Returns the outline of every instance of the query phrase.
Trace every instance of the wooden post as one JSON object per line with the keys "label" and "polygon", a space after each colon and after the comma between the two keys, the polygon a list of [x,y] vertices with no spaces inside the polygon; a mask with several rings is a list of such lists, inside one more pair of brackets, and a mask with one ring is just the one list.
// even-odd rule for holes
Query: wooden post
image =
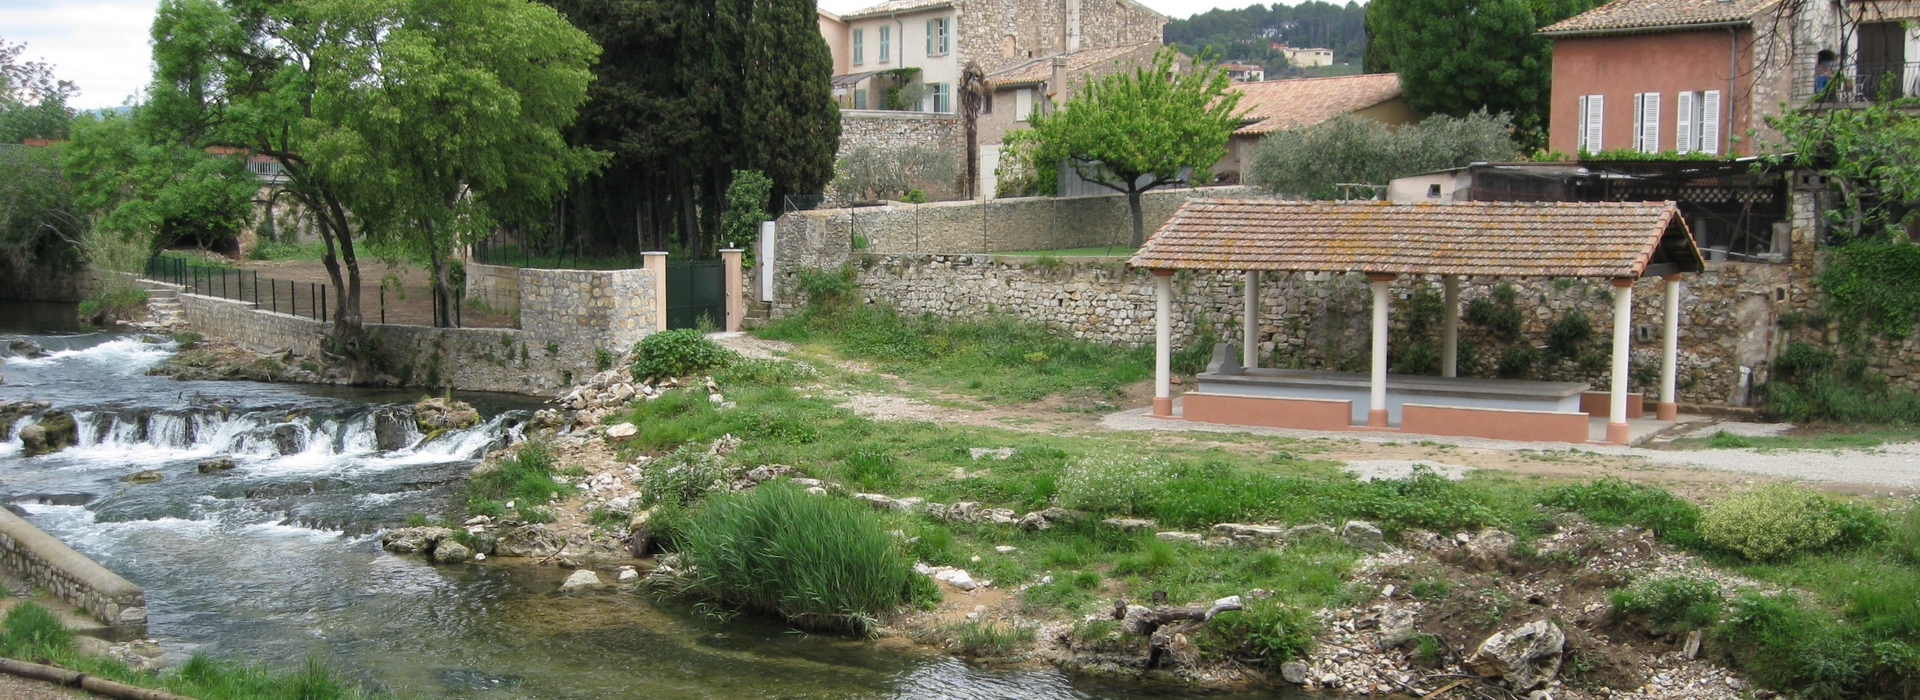
{"label": "wooden post", "polygon": [[1172,417],[1170,350],[1171,338],[1171,324],[1172,270],[1156,269],[1153,271],[1155,286],[1156,305],[1155,326],[1155,365],[1156,379],[1152,415],[1159,417]]}
{"label": "wooden post", "polygon": [[1460,280],[1458,275],[1444,275],[1443,280],[1443,331],[1442,364],[1441,373],[1443,377],[1457,377],[1459,306],[1459,284]]}
{"label": "wooden post", "polygon": [[1633,279],[1621,278],[1611,281],[1614,287],[1613,340],[1611,374],[1610,414],[1605,441],[1617,444],[1627,444],[1630,440],[1630,432],[1627,420],[1627,399],[1631,333],[1632,291]]}
{"label": "wooden post", "polygon": [[740,330],[743,316],[743,272],[741,266],[743,258],[743,249],[720,249],[724,271],[725,287],[725,315],[724,330],[728,332],[736,332]]}
{"label": "wooden post", "polygon": [[666,266],[668,253],[663,251],[649,251],[642,253],[643,259],[643,268],[653,272],[655,284],[655,332],[664,331],[668,329],[667,310],[667,299]]}
{"label": "wooden post", "polygon": [[1389,415],[1386,392],[1389,303],[1389,286],[1396,276],[1392,274],[1369,274],[1372,290],[1372,332],[1370,398],[1368,417],[1368,427],[1389,427]]}
{"label": "wooden post", "polygon": [[1243,351],[1242,366],[1246,368],[1254,368],[1258,366],[1258,347],[1259,327],[1258,323],[1259,293],[1261,274],[1258,270],[1248,270],[1245,274],[1243,329]]}
{"label": "wooden post", "polygon": [[1677,339],[1679,319],[1679,304],[1683,291],[1683,283],[1679,274],[1664,276],[1664,296],[1662,370],[1660,395],[1656,418],[1665,421],[1677,420],[1676,378],[1677,374]]}

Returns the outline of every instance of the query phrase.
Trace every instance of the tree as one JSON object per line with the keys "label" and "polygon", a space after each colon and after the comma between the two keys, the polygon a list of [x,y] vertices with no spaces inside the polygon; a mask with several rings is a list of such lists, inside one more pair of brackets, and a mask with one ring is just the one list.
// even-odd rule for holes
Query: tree
{"label": "tree", "polygon": [[837,174],[831,185],[835,198],[849,201],[875,198],[904,200],[912,191],[932,189],[943,192],[950,188],[959,174],[960,166],[950,151],[914,145],[886,147],[865,145],[856,147],[838,161],[836,167]]}
{"label": "tree", "polygon": [[978,133],[978,119],[986,98],[991,95],[991,87],[987,82],[984,72],[977,63],[969,61],[962,70],[960,82],[957,87],[961,101],[966,144],[965,177],[961,190],[965,199],[975,199],[979,180]]}
{"label": "tree", "polygon": [[735,171],[727,191],[727,207],[722,220],[722,239],[730,246],[746,246],[758,238],[761,223],[771,218],[768,210],[773,184],[765,175],[756,171]]}
{"label": "tree", "polygon": [[1369,39],[1366,69],[1370,72],[1398,72],[1410,106],[1422,112],[1460,117],[1475,111],[1512,114],[1522,144],[1532,149],[1544,145],[1551,76],[1551,41],[1536,34],[1536,30],[1595,6],[1594,0],[1374,0],[1365,8]]}
{"label": "tree", "polygon": [[0,37],[0,144],[18,144],[27,138],[58,140],[66,138],[73,113],[66,101],[79,92],[74,82],[57,79],[51,65],[43,62],[22,60],[27,44],[10,44]]}
{"label": "tree", "polygon": [[1145,242],[1140,197],[1145,191],[1181,181],[1183,170],[1204,171],[1225,155],[1227,141],[1239,122],[1236,110],[1239,93],[1228,91],[1229,77],[1216,64],[1207,63],[1186,71],[1177,70],[1175,50],[1163,47],[1149,64],[1103,77],[1051,114],[1035,115],[1030,121],[1037,144],[1033,157],[1042,165],[1064,161],[1085,180],[1126,194],[1132,218],[1132,241],[1136,247]]}
{"label": "tree", "polygon": [[12,272],[10,284],[21,283],[20,277],[37,267],[71,268],[78,261],[75,256],[80,236],[87,226],[74,205],[74,193],[70,182],[61,171],[59,146],[37,148],[0,143],[0,173],[8,174],[0,179],[0,269]]}
{"label": "tree", "polygon": [[1342,115],[1322,123],[1275,132],[1261,141],[1247,165],[1248,182],[1279,194],[1327,200],[1351,195],[1339,183],[1387,184],[1393,178],[1465,165],[1478,161],[1511,161],[1517,156],[1510,117],[1479,112],[1458,119],[1438,114],[1414,125],[1392,126],[1353,115]]}

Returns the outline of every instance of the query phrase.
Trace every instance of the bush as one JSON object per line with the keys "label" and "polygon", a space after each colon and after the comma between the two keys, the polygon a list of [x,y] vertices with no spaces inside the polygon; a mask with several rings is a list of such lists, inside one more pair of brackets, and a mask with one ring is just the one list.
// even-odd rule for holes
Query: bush
{"label": "bush", "polygon": [[1858,627],[1836,619],[1791,593],[1774,596],[1751,593],[1740,596],[1729,607],[1724,622],[1715,629],[1714,638],[1737,659],[1743,670],[1765,686],[1796,692],[1809,700],[1836,700],[1867,697],[1911,697],[1911,688],[1920,671],[1920,652],[1910,642],[1869,636]]}
{"label": "bush", "polygon": [[1632,525],[1651,529],[1662,542],[1682,547],[1693,547],[1700,544],[1699,533],[1700,509],[1690,502],[1656,487],[1630,483],[1617,477],[1605,477],[1593,482],[1560,487],[1547,492],[1540,498],[1540,503],[1554,508],[1581,513],[1591,521],[1604,525]]}
{"label": "bush", "polygon": [[1276,671],[1282,664],[1302,656],[1312,648],[1314,637],[1321,627],[1309,611],[1270,599],[1252,599],[1242,611],[1223,613],[1215,618],[1195,640],[1196,646],[1204,653],[1220,658],[1252,659],[1263,668]]}
{"label": "bush", "polygon": [[644,468],[635,483],[645,500],[644,505],[667,503],[678,505],[692,505],[713,493],[725,490],[730,480],[725,460],[695,445],[685,445],[668,454],[650,461]]}
{"label": "bush", "polygon": [[696,329],[674,329],[649,335],[636,344],[634,351],[636,358],[631,370],[634,376],[646,380],[686,377],[699,373],[724,367],[735,359],[735,354],[712,342]]}
{"label": "bush", "polygon": [[97,323],[104,323],[135,318],[145,310],[149,295],[147,290],[136,287],[115,285],[104,288],[81,302],[78,307],[78,312],[81,317]]}
{"label": "bush", "polygon": [[962,654],[970,656],[998,657],[1009,656],[1034,640],[1036,635],[1034,628],[1030,627],[984,621],[971,621],[955,626],[956,641]]}
{"label": "bush", "polygon": [[1068,464],[1057,481],[1059,502],[1064,506],[1100,513],[1117,513],[1131,515],[1141,512],[1147,502],[1164,491],[1166,465],[1157,461],[1114,454],[1079,457]]}
{"label": "bush", "polygon": [[930,578],[913,573],[911,560],[888,532],[888,528],[870,507],[846,499],[811,495],[791,485],[775,482],[746,492],[715,495],[695,513],[676,538],[678,550],[692,567],[692,582],[686,592],[738,609],[778,615],[802,627],[869,633],[876,626],[875,617],[914,601],[939,597]]}
{"label": "bush", "polygon": [[567,495],[576,489],[553,480],[555,459],[549,448],[542,442],[530,440],[522,443],[513,453],[498,460],[491,469],[479,469],[468,485],[469,512],[496,516],[506,514],[502,502],[513,501],[522,518],[530,520],[541,516],[541,505],[546,504],[555,493]]}
{"label": "bush", "polygon": [[1724,600],[1717,585],[1710,581],[1687,577],[1644,579],[1627,588],[1613,591],[1610,596],[1615,615],[1643,615],[1656,629],[1673,632],[1709,628],[1717,622]]}
{"label": "bush", "polygon": [[1867,362],[1859,357],[1841,359],[1832,352],[1802,343],[1792,343],[1774,363],[1770,380],[1756,387],[1755,394],[1764,412],[1772,418],[1796,422],[1910,425],[1920,424],[1920,394],[1892,388],[1884,378],[1873,374]]}
{"label": "bush", "polygon": [[1883,536],[1885,524],[1876,522],[1877,515],[1859,508],[1835,503],[1820,493],[1783,484],[1769,484],[1728,499],[1707,510],[1700,520],[1699,534],[1707,544],[1738,554],[1752,561],[1773,561],[1834,546],[1854,546]]}

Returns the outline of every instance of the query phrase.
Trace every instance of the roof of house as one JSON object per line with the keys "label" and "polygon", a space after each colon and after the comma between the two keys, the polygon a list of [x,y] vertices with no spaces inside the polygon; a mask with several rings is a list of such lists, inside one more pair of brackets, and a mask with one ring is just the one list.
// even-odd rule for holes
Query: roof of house
{"label": "roof of house", "polygon": [[951,6],[953,0],[889,0],[882,3],[841,15],[842,20],[850,20],[882,15]]}
{"label": "roof of house", "polygon": [[987,75],[988,82],[1000,86],[1035,84],[1049,80],[1052,74],[1052,62],[1055,57],[1065,56],[1067,60],[1066,70],[1071,74],[1081,74],[1149,47],[1157,47],[1160,42],[1147,42],[1139,44],[1086,50],[1037,58]]}
{"label": "roof of house", "polygon": [[1687,26],[1750,22],[1755,15],[1776,4],[1780,0],[1614,0],[1614,1],[1546,27],[1539,33],[1551,35],[1622,33],[1655,29],[1683,28]]}
{"label": "roof of house", "polygon": [[1243,111],[1243,125],[1235,133],[1239,135],[1262,134],[1301,125],[1318,123],[1338,115],[1355,111],[1400,97],[1403,91],[1397,74],[1386,73],[1318,78],[1255,82],[1234,84],[1231,89],[1242,94],[1238,107]]}
{"label": "roof of house", "polygon": [[1308,202],[1273,200],[1195,200],[1188,201],[1128,262],[1133,267],[1167,269],[1254,270],[1555,277],[1638,278],[1656,264],[1655,272],[1697,272],[1704,267],[1698,250],[1674,202],[1535,203],[1477,202],[1442,205],[1403,205],[1380,202]]}

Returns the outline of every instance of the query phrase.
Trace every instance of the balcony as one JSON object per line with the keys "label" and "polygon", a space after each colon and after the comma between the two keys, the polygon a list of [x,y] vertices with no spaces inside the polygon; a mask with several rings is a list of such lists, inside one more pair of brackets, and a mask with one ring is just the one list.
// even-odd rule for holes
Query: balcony
{"label": "balcony", "polygon": [[1906,97],[1920,96],[1920,62],[1898,63],[1866,63],[1841,67],[1822,90],[1815,85],[1805,85],[1805,91],[1809,96],[1809,102],[1814,105],[1839,107],[1900,99]]}

